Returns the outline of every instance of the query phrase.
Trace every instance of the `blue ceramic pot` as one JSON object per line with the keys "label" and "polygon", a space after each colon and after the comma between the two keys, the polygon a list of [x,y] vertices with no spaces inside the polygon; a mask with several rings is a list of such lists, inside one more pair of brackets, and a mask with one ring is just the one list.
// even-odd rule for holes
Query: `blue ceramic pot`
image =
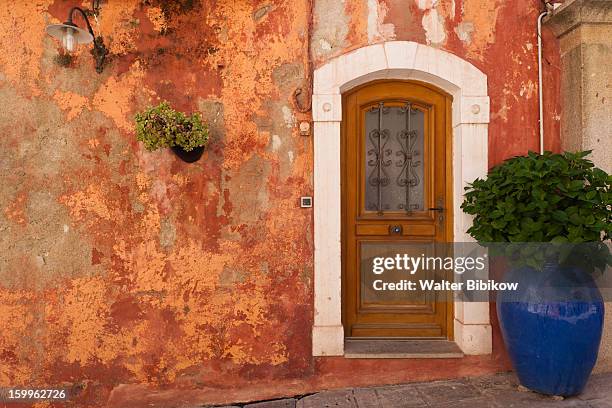
{"label": "blue ceramic pot", "polygon": [[602,332],[604,316],[604,306],[600,292],[590,276],[577,269],[561,268],[555,263],[547,263],[541,272],[528,267],[513,270],[506,274],[504,281],[520,283],[516,292],[499,292],[497,299],[497,311],[502,333],[506,347],[520,382],[524,386],[538,392],[551,395],[569,396],[581,393],[585,386],[597,358]]}

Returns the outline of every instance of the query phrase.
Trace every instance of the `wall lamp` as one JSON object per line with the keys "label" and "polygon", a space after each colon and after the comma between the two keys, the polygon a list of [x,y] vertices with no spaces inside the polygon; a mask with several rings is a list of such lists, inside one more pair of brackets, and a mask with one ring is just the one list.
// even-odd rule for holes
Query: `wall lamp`
{"label": "wall lamp", "polygon": [[[64,48],[70,53],[74,52],[79,44],[88,44],[93,42],[93,48],[91,51],[96,63],[96,71],[100,74],[103,70],[106,57],[109,52],[104,44],[101,36],[95,36],[86,12],[82,9],[78,7],[72,7],[69,12],[67,21],[62,24],[53,24],[47,26],[46,31],[49,35],[59,40]],[[81,14],[87,26],[87,30],[78,27],[73,21],[73,14],[78,11]],[[92,1],[94,13],[98,11],[98,6],[96,0]]]}

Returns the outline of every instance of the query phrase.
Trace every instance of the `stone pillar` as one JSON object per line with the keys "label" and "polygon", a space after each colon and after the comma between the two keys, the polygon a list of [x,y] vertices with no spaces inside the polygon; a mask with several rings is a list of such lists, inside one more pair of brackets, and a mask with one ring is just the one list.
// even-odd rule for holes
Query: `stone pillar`
{"label": "stone pillar", "polygon": [[579,150],[593,150],[592,158],[595,164],[608,172],[612,172],[612,0],[567,0],[544,20],[544,24],[551,28],[560,41],[561,65],[561,100],[562,106],[561,129],[561,143],[564,150],[574,151]]}
{"label": "stone pillar", "polygon": [[[561,129],[561,141],[562,149],[571,151],[580,150],[593,150],[591,157],[595,165],[612,173],[612,0],[567,0],[544,20],[560,41],[561,65],[561,100],[562,106]],[[603,336],[596,371],[612,371],[612,302],[606,302],[606,314]]]}

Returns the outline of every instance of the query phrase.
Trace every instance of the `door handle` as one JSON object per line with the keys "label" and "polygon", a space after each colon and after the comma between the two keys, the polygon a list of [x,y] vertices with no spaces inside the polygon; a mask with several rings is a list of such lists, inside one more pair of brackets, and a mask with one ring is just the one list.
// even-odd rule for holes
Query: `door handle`
{"label": "door handle", "polygon": [[444,212],[445,210],[443,206],[444,205],[444,201],[443,197],[438,197],[436,201],[436,207],[432,207],[427,209],[430,211],[437,211],[438,213],[437,219],[439,228],[442,229],[444,228],[444,217],[445,219]]}

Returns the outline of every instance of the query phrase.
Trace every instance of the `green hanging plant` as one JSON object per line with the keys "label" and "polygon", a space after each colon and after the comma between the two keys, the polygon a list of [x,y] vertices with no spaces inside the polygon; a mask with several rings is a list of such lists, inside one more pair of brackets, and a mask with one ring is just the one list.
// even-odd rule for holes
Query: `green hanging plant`
{"label": "green hanging plant", "polygon": [[148,108],[144,111],[139,113],[135,116],[137,140],[143,142],[147,150],[152,151],[162,148],[168,148],[179,147],[185,151],[189,152],[197,148],[206,147],[209,140],[209,133],[207,125],[203,122],[200,113],[194,113],[188,116],[182,112],[178,112],[171,107],[168,102],[164,101],[157,106]]}

